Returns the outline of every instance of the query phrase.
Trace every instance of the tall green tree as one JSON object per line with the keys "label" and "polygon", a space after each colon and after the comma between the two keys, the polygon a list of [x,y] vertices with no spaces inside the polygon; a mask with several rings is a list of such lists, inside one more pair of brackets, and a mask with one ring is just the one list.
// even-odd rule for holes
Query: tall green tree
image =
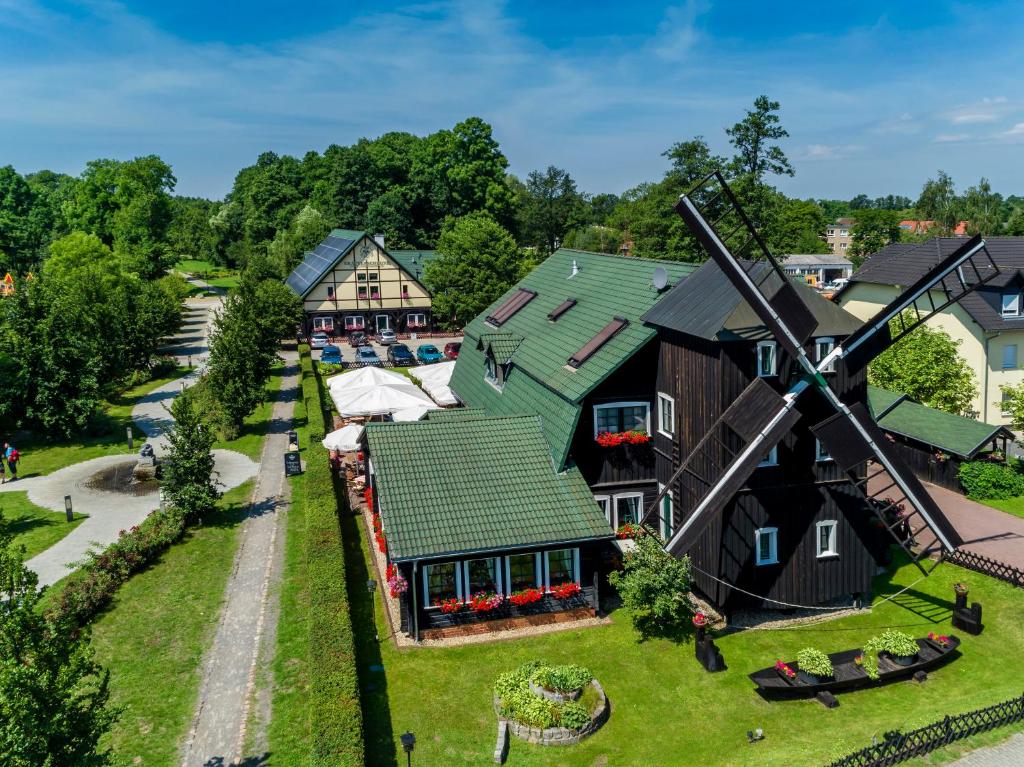
{"label": "tall green tree", "polygon": [[855,268],[859,267],[866,257],[876,252],[889,244],[900,240],[899,215],[894,211],[879,209],[864,209],[858,212],[857,217],[851,231],[852,243],[849,255],[854,264]]}
{"label": "tall green tree", "polygon": [[8,767],[99,767],[110,763],[109,753],[100,746],[100,740],[111,728],[119,713],[109,702],[108,672],[95,662],[88,631],[43,616],[36,576],[23,563],[24,549],[13,547],[11,538],[0,518],[0,723],[0,763]]}
{"label": "tall green tree", "polygon": [[810,254],[830,252],[824,236],[827,221],[824,211],[814,201],[808,200],[785,199],[780,195],[780,202],[777,213],[772,219],[764,234],[769,249],[776,255],[789,254]]}
{"label": "tall green tree", "polygon": [[10,166],[0,167],[0,272],[12,271],[18,273],[31,271],[40,258],[52,225],[52,212],[46,203],[46,199],[36,192],[31,185]]}
{"label": "tall green tree", "polygon": [[566,233],[578,225],[585,215],[585,205],[583,197],[577,190],[575,182],[566,170],[551,165],[544,171],[532,171],[528,174],[519,207],[519,229],[522,242],[536,247],[545,255],[552,253],[565,238]]}
{"label": "tall green tree", "polygon": [[939,170],[936,179],[928,179],[923,186],[915,206],[920,217],[924,220],[933,220],[940,228],[940,233],[949,233],[955,228],[960,218],[960,201],[956,194],[953,180],[945,171]]}
{"label": "tall green tree", "polygon": [[[922,325],[873,360],[868,367],[868,381],[871,385],[902,393],[925,405],[959,415],[967,412],[978,393],[973,372],[958,351],[960,342],[952,339],[948,333]],[[894,319],[891,330],[895,335],[899,330],[899,324]],[[913,319],[907,316],[907,323]]]}
{"label": "tall green tree", "polygon": [[962,213],[967,222],[967,230],[969,234],[979,234],[990,236],[1001,234],[1005,219],[1004,216],[1001,195],[992,191],[990,183],[986,178],[982,177],[977,185],[967,189],[963,197],[962,206]]}
{"label": "tall green tree", "polygon": [[616,589],[630,613],[634,627],[643,639],[654,637],[679,637],[689,626],[694,611],[688,598],[691,581],[691,565],[688,557],[678,558],[668,553],[652,535],[642,535],[636,541],[637,546],[625,555],[622,572],[612,572],[608,580]]}
{"label": "tall green tree", "polygon": [[764,94],[755,99],[753,108],[748,110],[744,118],[725,131],[736,151],[729,165],[735,190],[751,220],[758,229],[768,228],[771,224],[771,214],[776,202],[773,191],[765,180],[768,175],[794,176],[794,171],[782,148],[776,142],[789,136],[788,132],[782,127],[779,115],[780,103],[771,100]]}
{"label": "tall green tree", "polygon": [[204,419],[192,397],[180,396],[173,400],[169,411],[175,422],[167,433],[169,451],[161,486],[169,502],[183,513],[189,524],[201,520],[214,510],[220,494],[213,483],[214,461],[212,449],[216,439],[214,431]]}
{"label": "tall green tree", "polygon": [[433,296],[433,311],[436,318],[447,327],[460,327],[496,300],[523,276],[526,261],[512,236],[487,212],[479,211],[462,217],[449,219],[442,230],[437,246],[438,256],[425,264],[424,279]]}

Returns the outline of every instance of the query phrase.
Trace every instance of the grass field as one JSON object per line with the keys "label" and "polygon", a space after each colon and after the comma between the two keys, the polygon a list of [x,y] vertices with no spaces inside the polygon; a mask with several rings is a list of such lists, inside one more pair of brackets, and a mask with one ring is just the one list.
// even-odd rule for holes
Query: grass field
{"label": "grass field", "polygon": [[80,514],[75,514],[74,522],[68,523],[63,512],[54,512],[31,503],[28,499],[27,492],[5,492],[0,495],[0,512],[3,516],[3,528],[14,536],[13,545],[26,547],[25,557],[26,561],[54,544],[75,529],[86,517]]}
{"label": "grass field", "polygon": [[175,267],[178,271],[195,276],[213,286],[227,290],[237,286],[240,278],[238,271],[219,266],[208,261],[195,259],[185,259],[177,263]]}
{"label": "grass field", "polygon": [[[894,601],[878,604],[870,613],[787,630],[737,632],[718,639],[729,670],[707,675],[694,659],[692,645],[660,640],[638,643],[626,610],[613,612],[612,625],[458,648],[398,650],[391,642],[374,643],[365,588],[358,588],[368,574],[364,558],[349,576],[354,619],[360,642],[357,648],[364,698],[368,761],[376,765],[398,765],[397,734],[409,729],[417,735],[416,758],[423,764],[483,764],[493,752],[496,720],[490,704],[494,676],[532,658],[587,665],[603,684],[613,709],[609,723],[588,741],[566,749],[545,749],[513,739],[508,763],[514,767],[534,765],[820,765],[866,745],[890,729],[908,729],[1021,694],[1020,674],[1008,674],[1024,651],[1024,591],[947,564],[918,584],[919,573],[909,565],[875,581],[878,598],[911,587]],[[920,637],[931,631],[950,632],[951,585],[958,579],[971,585],[971,597],[984,603],[987,626],[981,637],[963,636],[962,657],[934,673],[924,685],[908,682],[841,695],[841,707],[830,711],[813,701],[769,702],[756,695],[746,675],[810,645],[829,652],[857,647],[885,627],[896,627]],[[748,746],[745,731],[759,727],[765,730],[765,741]],[[386,635],[384,614],[378,600],[374,613],[382,636]],[[1009,735],[1015,728],[1006,728],[975,742],[990,742]],[[360,528],[358,546],[366,557],[366,541]],[[947,753],[931,757],[931,763],[950,758]],[[377,662],[385,666],[383,675],[371,669]],[[356,533],[354,523],[346,532],[350,541]]]}
{"label": "grass field", "polygon": [[168,766],[179,763],[179,748],[187,732],[196,703],[202,658],[215,633],[220,605],[237,547],[242,516],[253,485],[251,480],[225,494],[220,503],[221,512],[207,524],[189,531],[184,540],[171,547],[156,565],[130,579],[117,594],[111,607],[93,622],[93,643],[98,661],[110,670],[113,704],[125,707],[122,717],[106,740],[113,750],[116,763]]}
{"label": "grass field", "polygon": [[1024,518],[1024,496],[1003,500],[984,500],[979,502],[1018,517]]}

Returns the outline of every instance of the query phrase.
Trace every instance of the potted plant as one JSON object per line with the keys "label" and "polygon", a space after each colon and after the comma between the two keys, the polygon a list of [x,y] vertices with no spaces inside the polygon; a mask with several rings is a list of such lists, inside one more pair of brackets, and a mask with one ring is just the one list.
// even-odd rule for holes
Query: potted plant
{"label": "potted plant", "polygon": [[459,612],[462,608],[462,603],[456,598],[450,598],[435,602],[435,605],[440,608],[441,612],[445,614],[453,614]]}
{"label": "potted plant", "polygon": [[891,661],[899,665],[908,666],[913,664],[919,649],[917,642],[910,635],[893,629],[885,631],[879,639],[880,651],[884,651]]}
{"label": "potted plant", "polygon": [[699,643],[704,641],[706,629],[708,624],[707,616],[701,611],[698,610],[691,619],[696,631],[696,641]]}
{"label": "potted plant", "polygon": [[792,682],[796,679],[797,674],[798,673],[780,659],[775,664],[776,671],[785,679]]}
{"label": "potted plant", "polygon": [[523,590],[514,592],[508,598],[510,603],[517,607],[524,607],[540,601],[543,597],[543,591],[538,588],[528,588]]}
{"label": "potted plant", "polygon": [[949,636],[937,634],[933,632],[929,632],[928,637],[929,642],[939,650],[944,650],[948,648],[950,644]]}
{"label": "potted plant", "polygon": [[640,525],[627,522],[619,527],[616,532],[616,538],[622,540],[630,539],[635,539],[641,535],[642,529]]}
{"label": "potted plant", "polygon": [[494,610],[500,606],[503,600],[502,595],[491,592],[485,592],[481,591],[471,597],[470,602],[470,606],[473,611],[477,613],[488,613]]}
{"label": "potted plant", "polygon": [[957,596],[966,597],[969,592],[969,588],[966,583],[958,582],[953,585],[954,592]]}
{"label": "potted plant", "polygon": [[556,598],[562,600],[566,600],[578,595],[581,591],[580,585],[574,582],[568,582],[551,587],[551,594]]}
{"label": "potted plant", "polygon": [[797,661],[799,669],[798,676],[804,682],[810,684],[816,684],[822,680],[833,676],[833,665],[828,655],[816,648],[804,648],[797,653]]}

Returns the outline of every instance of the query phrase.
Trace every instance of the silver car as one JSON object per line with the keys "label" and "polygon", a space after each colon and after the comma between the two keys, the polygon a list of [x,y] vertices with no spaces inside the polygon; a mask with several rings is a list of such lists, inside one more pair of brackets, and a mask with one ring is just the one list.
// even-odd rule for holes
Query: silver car
{"label": "silver car", "polygon": [[378,331],[376,338],[377,342],[382,345],[389,345],[395,343],[396,339],[396,335],[394,331],[389,329]]}
{"label": "silver car", "polygon": [[329,344],[330,340],[326,332],[319,331],[312,334],[310,338],[310,347],[313,349],[322,349]]}

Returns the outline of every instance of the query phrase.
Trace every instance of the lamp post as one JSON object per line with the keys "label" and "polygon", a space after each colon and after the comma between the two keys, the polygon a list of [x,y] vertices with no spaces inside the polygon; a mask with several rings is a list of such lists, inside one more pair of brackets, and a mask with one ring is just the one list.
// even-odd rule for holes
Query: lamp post
{"label": "lamp post", "polygon": [[367,582],[367,588],[370,596],[371,604],[371,620],[373,621],[375,632],[375,641],[379,641],[379,635],[376,624],[375,613],[374,596],[377,584],[375,580],[371,578]]}
{"label": "lamp post", "polygon": [[72,500],[70,495],[64,495],[64,502],[66,514],[66,522],[73,522],[73,511]]}
{"label": "lamp post", "polygon": [[411,767],[411,755],[414,749],[416,739],[414,734],[408,731],[407,731],[399,737],[404,751],[407,755],[407,767]]}
{"label": "lamp post", "polygon": [[133,450],[133,431],[131,425],[126,426],[126,432],[128,448],[129,452]]}

